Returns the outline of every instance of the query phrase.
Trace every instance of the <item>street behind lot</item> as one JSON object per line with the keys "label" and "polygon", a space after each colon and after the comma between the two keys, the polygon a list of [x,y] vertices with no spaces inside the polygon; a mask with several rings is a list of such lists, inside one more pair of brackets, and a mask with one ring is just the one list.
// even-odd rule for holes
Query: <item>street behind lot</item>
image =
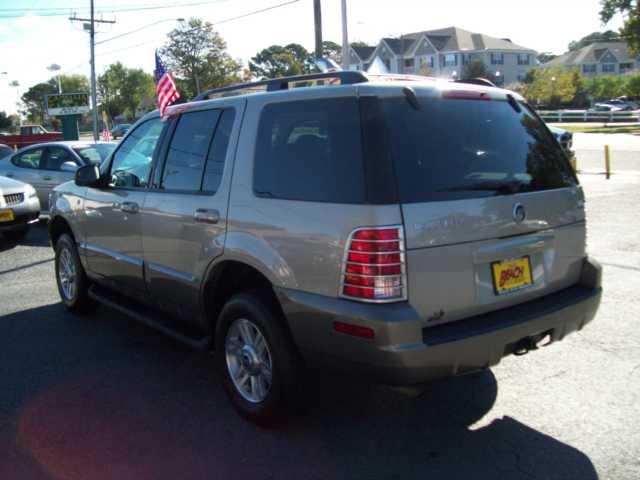
{"label": "street behind lot", "polygon": [[[491,371],[435,383],[419,394],[327,376],[306,379],[306,404],[283,429],[272,431],[261,430],[241,420],[230,407],[206,355],[189,350],[103,307],[88,317],[68,315],[59,302],[53,275],[53,256],[42,224],[18,245],[0,241],[0,479],[223,478],[295,479],[312,478],[455,478],[640,479],[640,334],[637,325],[640,314],[640,241],[637,206],[640,202],[640,152],[616,149],[629,165],[607,180],[594,168],[580,177],[587,194],[590,252],[604,264],[605,294],[599,315],[585,330],[557,344],[522,357],[509,357]],[[578,149],[578,165],[593,161],[597,148]]]}

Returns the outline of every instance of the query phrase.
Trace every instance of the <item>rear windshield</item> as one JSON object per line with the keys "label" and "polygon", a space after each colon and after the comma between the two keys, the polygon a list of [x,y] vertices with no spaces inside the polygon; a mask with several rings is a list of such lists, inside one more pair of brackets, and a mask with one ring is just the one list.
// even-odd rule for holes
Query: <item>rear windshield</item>
{"label": "rear windshield", "polygon": [[575,185],[576,180],[562,151],[544,125],[525,104],[494,101],[454,99],[418,98],[419,109],[412,107],[404,96],[380,100],[377,106],[386,127],[387,134],[384,142],[379,136],[371,140],[381,144],[377,147],[387,150],[393,160],[398,186],[400,201],[404,203],[451,200],[562,188]]}

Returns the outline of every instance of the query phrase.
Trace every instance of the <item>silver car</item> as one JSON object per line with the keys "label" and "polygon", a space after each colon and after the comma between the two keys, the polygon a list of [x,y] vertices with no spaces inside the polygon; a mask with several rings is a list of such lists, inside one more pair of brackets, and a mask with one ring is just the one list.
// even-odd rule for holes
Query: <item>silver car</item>
{"label": "silver car", "polygon": [[52,188],[60,184],[73,179],[75,171],[81,166],[93,164],[99,164],[115,149],[116,143],[102,142],[92,143],[77,141],[63,141],[38,144],[26,147],[5,158],[0,159],[0,175],[19,180],[30,184],[36,189],[41,207],[45,213],[49,208],[49,194]]}
{"label": "silver car", "polygon": [[387,383],[412,384],[487,368],[513,353],[523,354],[581,329],[595,317],[601,296],[601,268],[586,252],[585,195],[565,155],[549,130],[520,95],[500,88],[397,76],[380,78],[357,72],[339,72],[265,81],[210,91],[189,103],[168,108],[166,118],[153,111],[134,125],[105,164],[79,168],[75,180],[53,189],[49,235],[55,251],[56,278],[61,299],[69,310],[82,310],[97,301],[195,347],[215,350],[212,359],[231,401],[240,413],[257,422],[269,422],[285,412],[308,367],[319,366]]}
{"label": "silver car", "polygon": [[40,205],[36,191],[31,185],[9,178],[0,176],[0,233],[6,237],[15,238],[19,238],[27,232],[30,226],[38,222],[40,210]]}

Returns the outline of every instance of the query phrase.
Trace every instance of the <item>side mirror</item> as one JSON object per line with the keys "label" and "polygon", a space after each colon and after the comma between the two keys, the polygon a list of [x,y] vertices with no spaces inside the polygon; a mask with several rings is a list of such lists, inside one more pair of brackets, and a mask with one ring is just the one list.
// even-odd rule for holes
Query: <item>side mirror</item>
{"label": "side mirror", "polygon": [[75,181],[76,185],[90,187],[96,185],[100,178],[100,172],[98,166],[94,165],[87,165],[81,167],[76,170],[75,175]]}
{"label": "side mirror", "polygon": [[64,162],[60,167],[60,170],[66,172],[76,172],[79,168],[77,164],[71,161],[66,161],[68,162]]}

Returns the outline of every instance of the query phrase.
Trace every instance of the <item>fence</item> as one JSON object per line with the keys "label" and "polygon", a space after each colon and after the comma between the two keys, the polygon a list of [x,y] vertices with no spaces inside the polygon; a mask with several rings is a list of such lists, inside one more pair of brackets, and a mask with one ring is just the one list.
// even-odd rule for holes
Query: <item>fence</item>
{"label": "fence", "polygon": [[548,122],[640,122],[640,110],[630,111],[604,112],[599,112],[584,110],[561,110],[557,111],[537,111],[542,119]]}

